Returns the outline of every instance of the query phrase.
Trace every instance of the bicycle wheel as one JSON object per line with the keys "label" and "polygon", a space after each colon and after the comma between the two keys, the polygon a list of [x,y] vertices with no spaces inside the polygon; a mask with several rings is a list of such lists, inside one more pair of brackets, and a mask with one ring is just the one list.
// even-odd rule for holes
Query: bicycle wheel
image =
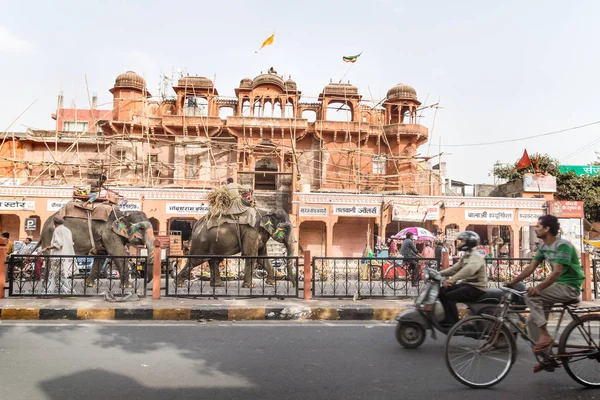
{"label": "bicycle wheel", "polygon": [[506,326],[493,317],[487,316],[472,316],[463,319],[452,327],[447,336],[445,351],[445,362],[450,372],[460,383],[473,388],[487,388],[493,386],[506,377],[516,358],[516,344],[512,335]]}
{"label": "bicycle wheel", "polygon": [[578,320],[573,320],[565,329],[560,338],[558,352],[561,357],[564,367],[566,371],[572,379],[584,386],[591,387],[600,387],[600,315],[596,314],[580,315],[581,324]]}
{"label": "bicycle wheel", "polygon": [[408,278],[408,271],[401,267],[393,264],[385,270],[384,279],[385,284],[391,289],[395,292],[404,290],[406,286]]}

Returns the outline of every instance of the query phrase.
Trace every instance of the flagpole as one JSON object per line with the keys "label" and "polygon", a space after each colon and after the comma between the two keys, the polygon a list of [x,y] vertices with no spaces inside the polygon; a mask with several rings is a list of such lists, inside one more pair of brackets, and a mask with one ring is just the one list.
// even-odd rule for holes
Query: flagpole
{"label": "flagpole", "polygon": [[354,65],[356,63],[351,63],[350,67],[347,70],[340,80],[339,82],[341,83],[345,77],[346,77],[350,70]]}

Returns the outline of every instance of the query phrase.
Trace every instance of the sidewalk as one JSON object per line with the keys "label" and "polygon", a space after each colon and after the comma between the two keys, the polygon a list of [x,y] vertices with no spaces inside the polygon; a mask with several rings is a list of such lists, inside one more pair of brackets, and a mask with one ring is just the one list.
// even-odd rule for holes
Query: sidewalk
{"label": "sidewalk", "polygon": [[[412,306],[414,299],[392,300],[368,299],[355,301],[351,300],[323,299],[308,300],[296,299],[279,300],[257,299],[192,299],[162,298],[158,300],[143,298],[138,301],[120,302],[109,302],[100,297],[93,298],[72,298],[54,299],[32,298],[13,298],[0,300],[0,320],[181,320],[214,321],[271,320],[371,320],[376,321],[393,320],[397,313]],[[600,301],[581,302],[580,307],[600,306]]]}
{"label": "sidewalk", "polygon": [[169,320],[235,321],[246,320],[391,320],[401,311],[412,305],[413,300],[388,300],[370,299],[355,301],[351,300],[319,299],[306,301],[301,299],[273,300],[261,299],[191,299],[163,298],[156,300],[148,298],[127,302],[109,302],[101,298],[72,298],[54,299],[32,298],[10,298],[0,300],[0,319],[5,320]]}

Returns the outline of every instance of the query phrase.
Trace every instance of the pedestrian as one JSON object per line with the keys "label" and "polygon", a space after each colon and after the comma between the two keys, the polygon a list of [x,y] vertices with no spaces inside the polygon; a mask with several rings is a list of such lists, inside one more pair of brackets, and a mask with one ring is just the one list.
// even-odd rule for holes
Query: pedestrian
{"label": "pedestrian", "polygon": [[69,282],[69,276],[73,276],[75,272],[74,269],[75,265],[74,260],[75,253],[73,240],[71,231],[64,225],[64,219],[57,215],[53,217],[53,221],[55,228],[52,237],[50,246],[43,249],[42,254],[51,249],[51,255],[58,258],[51,261],[51,266],[49,274],[49,280],[47,290],[49,292],[53,292],[55,288],[55,280],[58,278],[63,293],[68,293],[72,292],[71,282]]}
{"label": "pedestrian", "polygon": [[442,254],[444,251],[443,241],[439,240],[436,242],[436,246],[434,250],[434,254],[436,261],[438,270],[441,270],[442,266]]}
{"label": "pedestrian", "polygon": [[[549,309],[556,303],[563,303],[578,300],[585,277],[575,246],[565,239],[557,237],[560,229],[560,224],[557,218],[551,215],[544,215],[538,219],[535,231],[538,238],[542,241],[537,250],[535,257],[525,269],[505,286],[512,287],[533,273],[541,263],[547,260],[552,269],[552,273],[536,286],[528,288],[525,301],[530,310],[527,324],[530,335],[536,343],[533,349],[535,353],[542,353],[553,345],[554,341],[547,329],[547,322],[545,310]],[[537,364],[533,369],[534,374],[544,369],[543,364]]]}
{"label": "pedestrian", "polygon": [[24,245],[19,249],[18,254],[24,255],[28,255],[33,253],[32,252],[35,246],[32,241],[32,238],[28,237],[24,240]]}
{"label": "pedestrian", "polygon": [[392,257],[396,257],[398,254],[398,248],[397,241],[396,239],[392,239],[390,243],[389,250],[389,256]]}
{"label": "pedestrian", "polygon": [[3,232],[1,236],[8,240],[7,247],[7,256],[13,253],[14,251],[14,243],[11,239],[10,241],[10,233],[8,232]]}
{"label": "pedestrian", "polygon": [[413,232],[408,232],[404,241],[400,249],[400,253],[404,259],[406,259],[409,266],[409,270],[411,274],[411,281],[413,286],[417,286],[418,282],[418,267],[417,258],[419,257],[419,253],[412,239],[413,235]]}

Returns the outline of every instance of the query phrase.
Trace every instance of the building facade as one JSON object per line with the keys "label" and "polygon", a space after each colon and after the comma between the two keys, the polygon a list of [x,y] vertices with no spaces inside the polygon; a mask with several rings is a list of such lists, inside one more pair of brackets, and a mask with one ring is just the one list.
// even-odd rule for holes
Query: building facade
{"label": "building facade", "polygon": [[[349,83],[328,83],[316,98],[304,97],[296,82],[272,72],[241,80],[234,97],[221,96],[211,79],[198,76],[182,76],[173,87],[175,95],[154,97],[148,92],[145,80],[134,72],[129,71],[118,76],[112,89],[113,105],[112,110],[97,110],[95,100],[89,110],[59,108],[53,118],[58,122],[55,131],[32,130],[10,134],[0,148],[0,173],[5,179],[0,187],[0,230],[11,232],[13,238],[38,237],[41,223],[71,197],[73,185],[85,185],[105,175],[107,185],[128,198],[127,208],[144,211],[151,220],[158,235],[167,235],[171,231],[182,231],[183,241],[188,240],[193,222],[208,211],[206,199],[210,189],[231,177],[254,188],[259,206],[286,209],[296,228],[300,247],[316,255],[356,256],[378,236],[386,238],[406,226],[417,225],[449,236],[472,225],[487,232],[492,224],[503,224],[516,239],[521,228],[531,223],[544,209],[544,199],[468,198],[442,195],[443,176],[418,154],[419,147],[428,141],[428,129],[417,122],[421,106],[414,88],[400,83],[388,91],[385,99],[375,105],[364,102],[357,88]],[[25,219],[38,221],[35,230],[25,231]],[[519,254],[519,240],[511,240],[513,254]]]}

